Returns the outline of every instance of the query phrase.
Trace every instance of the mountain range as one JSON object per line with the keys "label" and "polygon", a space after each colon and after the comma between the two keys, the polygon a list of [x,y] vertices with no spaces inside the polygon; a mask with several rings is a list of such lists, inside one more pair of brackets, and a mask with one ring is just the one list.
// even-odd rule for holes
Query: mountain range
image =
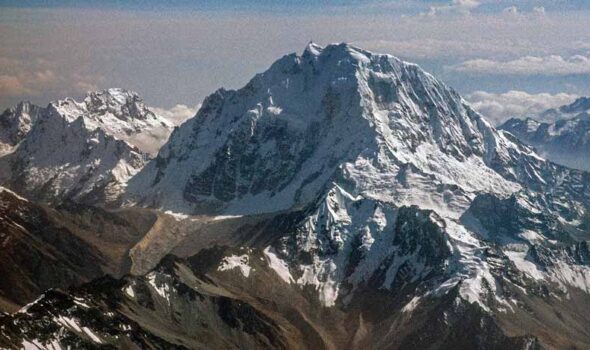
{"label": "mountain range", "polygon": [[537,116],[521,118],[513,118],[502,124],[499,128],[506,130],[518,137],[521,141],[535,147],[541,155],[557,163],[573,168],[590,171],[590,97],[580,97],[571,104],[554,109],[550,109]]}
{"label": "mountain range", "polygon": [[[0,348],[258,348],[519,349],[590,348],[590,270],[589,231],[590,174],[548,161],[510,128],[496,129],[455,91],[414,64],[342,43],[321,47],[311,42],[302,53],[283,56],[239,90],[218,90],[205,99],[196,115],[176,128],[149,110],[135,93],[114,89],[89,94],[81,104],[67,98],[43,109],[25,103],[3,113],[0,134],[7,150],[0,160],[0,224],[8,228],[0,243],[5,248],[8,283],[1,284],[0,297],[7,313],[0,316]],[[162,132],[172,133],[161,148],[155,146]],[[575,114],[584,101],[562,111]],[[42,272],[50,260],[52,273]],[[13,293],[15,284],[24,292]]]}
{"label": "mountain range", "polygon": [[15,149],[0,159],[0,182],[31,198],[53,203],[69,198],[82,202],[96,204],[106,204],[117,201],[128,179],[137,173],[147,162],[160,143],[172,131],[173,125],[148,109],[136,93],[118,89],[90,93],[81,103],[69,98],[51,103],[44,109],[28,103],[23,103],[5,112],[3,123],[7,125],[5,132],[8,145]]}

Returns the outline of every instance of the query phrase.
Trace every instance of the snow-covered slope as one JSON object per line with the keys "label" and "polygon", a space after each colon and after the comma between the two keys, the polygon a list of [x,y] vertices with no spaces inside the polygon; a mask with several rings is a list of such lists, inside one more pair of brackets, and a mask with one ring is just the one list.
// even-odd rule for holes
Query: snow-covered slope
{"label": "snow-covered slope", "polygon": [[73,121],[82,115],[88,127],[92,129],[100,128],[113,137],[120,140],[124,140],[137,147],[142,151],[149,154],[155,154],[166,140],[173,128],[172,123],[156,114],[146,107],[141,97],[135,92],[117,88],[113,88],[105,90],[90,92],[81,103],[69,98],[52,103],[49,107],[69,121]]}
{"label": "snow-covered slope", "polygon": [[[549,110],[534,118],[519,119],[514,117],[503,124],[499,127],[513,134],[523,142],[535,147],[542,155],[555,162],[574,168],[590,171],[590,98],[580,98],[570,105],[563,106],[556,110]],[[552,113],[554,122],[542,122],[538,120],[545,120],[544,116]]]}
{"label": "snow-covered slope", "polygon": [[[505,308],[509,308],[492,267],[485,255],[491,248],[513,252],[505,241],[487,240],[487,233],[474,217],[469,227],[463,221],[475,198],[487,194],[499,201],[529,191],[543,192],[544,210],[550,215],[559,215],[574,231],[584,220],[589,203],[587,174],[550,164],[509,134],[495,129],[450,88],[415,65],[387,55],[376,54],[343,44],[320,47],[311,43],[301,56],[294,54],[283,57],[237,92],[220,90],[207,98],[198,114],[173,133],[156,158],[129,182],[129,201],[183,213],[246,215],[304,208],[305,218],[290,228],[273,248],[285,265],[290,266],[293,280],[301,286],[313,285],[325,306],[347,301],[345,297],[375,279],[379,270],[386,274],[378,288],[396,288],[400,272],[413,283],[427,283],[430,293],[442,293],[460,285],[460,296],[487,309],[489,295]],[[554,242],[542,232],[531,233],[520,227],[525,251],[541,240]],[[422,217],[411,225],[425,226],[424,233],[405,234],[401,217]],[[415,246],[413,234],[423,235],[432,247],[428,251]],[[501,255],[508,260],[512,257],[520,264],[520,255]],[[579,265],[580,272],[585,275],[588,268]]]}
{"label": "snow-covered slope", "polygon": [[27,134],[30,130],[32,126],[38,118],[44,111],[44,109],[29,102],[21,102],[15,106],[5,110],[0,116],[0,156],[10,152]]}
{"label": "snow-covered slope", "polygon": [[103,91],[89,93],[83,102],[79,103],[70,98],[50,103],[37,118],[32,128],[13,153],[0,159],[0,182],[36,199],[53,202],[62,200],[66,198],[103,204],[114,203],[125,186],[128,179],[139,171],[147,161],[149,154],[157,150],[172,128],[171,124],[147,109],[136,93],[120,89],[110,89]]}
{"label": "snow-covered slope", "polygon": [[288,209],[314,200],[319,190],[335,180],[355,186],[355,192],[399,204],[418,203],[441,210],[447,210],[445,201],[420,197],[425,193],[442,197],[441,185],[459,185],[464,197],[468,192],[486,191],[507,195],[520,188],[519,181],[537,181],[535,173],[523,173],[518,166],[538,163],[532,151],[513,142],[495,130],[463,101],[460,96],[417,66],[386,55],[378,55],[346,45],[332,45],[323,49],[311,44],[301,56],[289,55],[274,63],[268,71],[258,75],[239,91],[220,90],[207,98],[198,114],[175,132],[156,158],[131,182],[130,195],[143,203],[178,211],[197,211],[201,208],[218,208],[227,213],[241,214]]}

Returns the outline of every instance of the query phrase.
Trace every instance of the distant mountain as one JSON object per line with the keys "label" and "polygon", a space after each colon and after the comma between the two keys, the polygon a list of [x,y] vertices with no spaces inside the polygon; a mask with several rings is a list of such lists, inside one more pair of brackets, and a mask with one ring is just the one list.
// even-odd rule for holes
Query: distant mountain
{"label": "distant mountain", "polygon": [[56,113],[71,122],[82,116],[90,129],[101,129],[107,134],[119,140],[123,140],[149,154],[157,153],[161,145],[165,142],[173,127],[172,123],[166,119],[156,114],[146,107],[143,100],[137,93],[123,89],[113,88],[111,89],[88,93],[85,99],[80,103],[70,98],[50,104]]}
{"label": "distant mountain", "polygon": [[568,119],[577,116],[581,114],[590,112],[590,97],[581,97],[576,99],[573,103],[556,108],[549,109],[541,113],[538,118],[541,121],[557,121],[563,119]]}
{"label": "distant mountain", "polygon": [[[551,109],[542,113],[536,118],[530,118],[523,119],[513,118],[502,124],[499,128],[510,132],[524,142],[536,148],[540,154],[557,163],[573,168],[590,171],[590,98],[584,97],[577,99],[574,103],[555,109]],[[548,117],[555,122],[542,122],[537,120],[546,120]]]}
{"label": "distant mountain", "polygon": [[[107,204],[116,203],[129,178],[139,171],[147,162],[150,153],[156,151],[171,131],[172,125],[163,118],[156,115],[147,108],[136,93],[118,89],[111,89],[103,91],[89,93],[81,104],[69,98],[51,103],[44,109],[31,109],[37,112],[27,134],[23,131],[19,145],[12,153],[0,159],[0,183],[16,190],[32,198],[50,202],[58,202],[65,199],[71,199],[82,202]],[[23,120],[29,120],[21,113]]]}
{"label": "distant mountain", "polygon": [[[0,319],[0,347],[28,346],[86,348],[109,346],[121,348],[283,348],[500,349],[590,348],[587,325],[590,320],[590,174],[548,162],[508,132],[495,129],[454,91],[421,68],[388,55],[375,54],[343,43],[323,47],[310,43],[302,54],[286,55],[239,90],[219,90],[207,98],[196,116],[177,128],[155,158],[119,182],[80,181],[81,187],[48,185],[52,188],[68,188],[74,201],[84,200],[92,187],[100,194],[115,185],[117,197],[128,209],[146,213],[162,211],[148,232],[128,252],[133,277],[98,279],[81,286],[46,292],[37,302]],[[111,132],[99,130],[106,135],[92,147],[109,150]],[[13,154],[27,151],[26,138]],[[38,121],[29,135],[44,125]],[[98,203],[109,197],[94,196]]]}

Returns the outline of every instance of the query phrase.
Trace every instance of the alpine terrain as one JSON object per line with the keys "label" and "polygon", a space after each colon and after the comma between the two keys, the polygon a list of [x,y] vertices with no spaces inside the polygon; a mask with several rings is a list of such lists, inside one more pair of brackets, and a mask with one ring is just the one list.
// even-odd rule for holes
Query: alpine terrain
{"label": "alpine terrain", "polygon": [[[548,110],[535,117],[520,118],[512,118],[499,127],[510,132],[516,136],[523,142],[536,148],[540,154],[557,163],[577,169],[590,170],[590,97],[581,97],[571,104],[555,109]],[[548,119],[551,121],[543,121]]]}
{"label": "alpine terrain", "polygon": [[0,159],[0,181],[21,193],[36,199],[53,202],[69,199],[91,203],[109,203],[116,202],[128,179],[141,169],[158,146],[158,141],[170,133],[173,125],[148,109],[136,93],[120,89],[90,92],[81,104],[69,98],[51,103],[44,109],[25,103],[20,104],[15,108],[7,110],[2,116],[1,123],[7,127],[2,133],[8,135],[8,146],[19,145],[12,152]]}
{"label": "alpine terrain", "polygon": [[[239,90],[218,90],[206,98],[196,116],[175,129],[154,158],[142,157],[147,151],[136,142],[160,121],[131,94],[118,90],[89,95],[82,104],[67,100],[50,104],[9,154],[0,159],[3,171],[0,207],[19,206],[0,214],[13,240],[23,237],[39,246],[34,258],[59,262],[72,279],[57,278],[53,287],[39,281],[34,269],[24,271],[37,292],[46,288],[36,299],[8,295],[4,298],[21,309],[0,315],[0,348],[252,349],[259,348],[303,349],[590,349],[590,250],[590,174],[547,161],[509,132],[496,129],[453,90],[415,64],[341,43],[322,47],[310,42],[302,54],[285,55]],[[117,253],[100,247],[102,234],[95,236],[87,220],[96,217],[116,231],[134,225],[120,241],[104,239],[117,247]],[[69,239],[45,243],[44,229],[27,225],[33,211],[51,224],[52,234]]]}

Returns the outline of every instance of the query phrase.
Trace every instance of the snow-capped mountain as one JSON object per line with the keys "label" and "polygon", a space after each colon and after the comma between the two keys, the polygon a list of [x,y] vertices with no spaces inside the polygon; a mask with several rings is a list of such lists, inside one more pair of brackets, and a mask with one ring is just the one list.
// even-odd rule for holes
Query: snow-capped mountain
{"label": "snow-capped mountain", "polygon": [[[276,252],[284,278],[303,287],[312,286],[324,306],[342,305],[368,286],[394,290],[411,282],[425,292],[417,298],[437,296],[458,287],[460,297],[487,310],[512,310],[518,305],[509,289],[516,287],[534,290],[537,282],[561,285],[565,294],[572,287],[588,292],[590,273],[586,260],[575,258],[585,250],[587,211],[590,203],[588,175],[549,163],[509,134],[495,129],[455,92],[417,66],[391,56],[375,54],[344,44],[320,47],[311,43],[301,56],[294,54],[283,57],[239,91],[220,90],[206,99],[197,116],[176,130],[156,158],[129,182],[130,201],[177,212],[234,215],[246,215],[302,209],[305,215],[268,248]],[[508,204],[515,206],[502,214],[517,216],[507,232],[491,225],[482,208],[491,211]],[[549,221],[543,227],[530,224],[531,217]]]}
{"label": "snow-capped mountain", "polygon": [[[502,134],[497,132],[453,91],[417,66],[386,55],[377,55],[345,45],[333,45],[324,49],[311,44],[301,56],[286,55],[238,91],[219,90],[205,101],[198,115],[174,133],[155,159],[130,183],[130,194],[138,196],[141,202],[183,212],[198,211],[200,207],[217,208],[229,214],[283,210],[312,201],[320,190],[333,181],[350,182],[355,191],[398,204],[425,203],[414,196],[420,193],[437,193],[439,184],[458,185],[466,192],[483,191],[508,194],[520,188],[519,181],[530,175],[515,168],[520,158],[527,164],[537,162],[531,150],[520,147]],[[442,200],[425,204],[438,209],[447,205]],[[407,191],[420,187],[422,191]]]}
{"label": "snow-capped mountain", "polygon": [[143,99],[135,92],[117,88],[110,89],[88,93],[82,103],[69,98],[50,104],[49,108],[67,120],[71,122],[82,116],[90,129],[100,128],[116,139],[123,140],[134,146],[138,147],[143,153],[155,154],[166,140],[173,127],[172,123],[151,111],[144,103]]}
{"label": "snow-capped mountain", "polygon": [[128,251],[136,276],[118,280],[104,279],[66,292],[52,291],[18,313],[0,318],[7,346],[27,344],[77,347],[101,345],[148,347],[256,347],[293,348],[296,343],[308,348],[435,348],[498,349],[589,348],[590,338],[585,330],[590,317],[590,261],[589,241],[590,174],[549,163],[511,134],[494,128],[454,91],[416,65],[341,43],[324,47],[310,43],[303,53],[284,56],[238,91],[219,90],[205,100],[197,115],[175,130],[155,158],[127,181],[124,204],[147,206],[170,213],[173,220],[156,223],[144,239]]}
{"label": "snow-capped mountain", "polygon": [[27,134],[40,115],[46,110],[29,102],[21,102],[15,106],[5,110],[0,116],[0,156],[10,152]]}
{"label": "snow-capped mountain", "polygon": [[159,145],[171,130],[173,126],[163,118],[156,115],[147,108],[136,93],[120,89],[111,89],[103,91],[89,93],[82,103],[69,98],[51,103],[36,117],[36,121],[27,135],[20,143],[14,152],[0,159],[0,182],[30,197],[50,202],[60,201],[66,198],[95,203],[114,203],[125,186],[127,180],[141,169],[147,161],[149,154],[158,149]]}
{"label": "snow-capped mountain", "polygon": [[[510,132],[523,142],[536,148],[540,154],[557,163],[573,168],[590,171],[590,98],[580,98],[572,104],[546,111],[536,118],[530,118],[523,119],[513,118],[502,124],[500,128]],[[538,120],[545,120],[547,115],[552,115],[553,122],[542,122]]]}
{"label": "snow-capped mountain", "polygon": [[590,97],[578,97],[573,103],[556,108],[552,108],[545,111],[534,118],[543,122],[549,122],[547,123],[555,122],[562,119],[568,119],[572,118],[581,114],[590,112]]}

